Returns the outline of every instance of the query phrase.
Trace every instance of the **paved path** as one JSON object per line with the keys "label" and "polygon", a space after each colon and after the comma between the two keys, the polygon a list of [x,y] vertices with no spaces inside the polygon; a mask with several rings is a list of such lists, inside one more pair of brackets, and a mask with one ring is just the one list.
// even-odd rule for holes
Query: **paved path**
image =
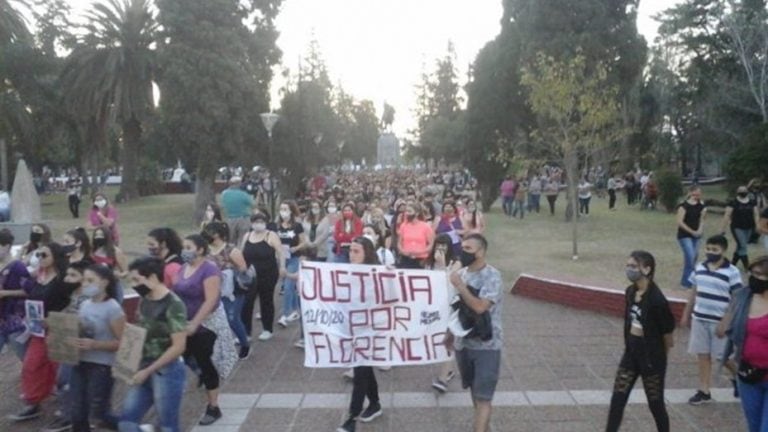
{"label": "paved path", "polygon": [[[621,320],[508,295],[505,299],[504,327],[506,344],[492,425],[494,431],[600,431],[604,426],[612,384],[622,347]],[[302,351],[291,346],[299,330],[295,327],[277,332],[273,340],[255,345],[252,357],[241,363],[224,387],[221,403],[226,416],[213,427],[194,427],[204,405],[202,392],[190,381],[184,397],[184,430],[198,432],[269,432],[334,431],[344,418],[351,388],[342,378],[340,370],[306,369],[302,367]],[[429,388],[436,369],[432,367],[403,367],[377,373],[385,412],[378,420],[357,429],[363,432],[462,432],[470,430],[472,412],[468,396],[454,379],[447,395],[437,396]],[[746,431],[740,407],[730,395],[729,382],[723,378],[715,380],[714,404],[694,408],[686,403],[697,383],[694,359],[685,353],[688,330],[678,330],[667,377],[667,398],[673,431]],[[0,355],[0,385],[5,397],[0,400],[0,431],[36,431],[50,418],[55,400],[46,404],[46,418],[19,425],[8,424],[4,416],[18,409],[18,361],[6,352]],[[623,430],[634,432],[656,430],[639,383],[626,411]],[[116,400],[120,399],[124,389],[117,389]]]}

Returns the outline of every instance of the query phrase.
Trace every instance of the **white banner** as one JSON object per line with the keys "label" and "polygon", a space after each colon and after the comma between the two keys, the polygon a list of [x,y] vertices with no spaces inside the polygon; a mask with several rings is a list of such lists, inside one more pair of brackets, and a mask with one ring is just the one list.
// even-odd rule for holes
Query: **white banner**
{"label": "white banner", "polygon": [[380,266],[302,262],[299,282],[305,342],[305,366],[313,368],[414,365],[444,362],[450,358],[444,342],[449,318],[449,303],[446,272],[437,271],[388,269]]}

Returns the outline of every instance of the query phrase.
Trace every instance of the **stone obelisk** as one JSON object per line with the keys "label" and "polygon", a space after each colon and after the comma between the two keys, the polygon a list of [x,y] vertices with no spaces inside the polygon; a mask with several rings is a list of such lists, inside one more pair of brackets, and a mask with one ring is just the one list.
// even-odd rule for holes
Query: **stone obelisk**
{"label": "stone obelisk", "polygon": [[14,182],[11,195],[11,221],[16,224],[27,224],[39,222],[41,219],[41,205],[40,198],[35,187],[33,177],[25,162],[22,158],[18,163]]}

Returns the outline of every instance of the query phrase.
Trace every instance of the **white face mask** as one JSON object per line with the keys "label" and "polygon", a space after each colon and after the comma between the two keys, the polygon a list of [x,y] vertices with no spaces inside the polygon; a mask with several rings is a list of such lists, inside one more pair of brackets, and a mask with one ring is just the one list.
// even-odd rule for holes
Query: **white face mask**
{"label": "white face mask", "polygon": [[100,199],[99,200],[95,200],[94,203],[95,206],[100,209],[103,209],[107,204],[106,200]]}
{"label": "white face mask", "polygon": [[251,226],[253,230],[253,231],[258,233],[263,232],[266,230],[266,224],[262,223],[255,223]]}
{"label": "white face mask", "polygon": [[320,209],[318,208],[315,208],[311,209],[312,214],[315,215],[319,215],[320,213]]}
{"label": "white face mask", "polygon": [[289,211],[280,211],[279,213],[281,218],[284,220],[288,220],[290,218],[291,214],[291,212]]}
{"label": "white face mask", "polygon": [[335,207],[331,206],[333,207],[328,207],[328,213],[331,214],[336,214],[337,212],[337,207]]}

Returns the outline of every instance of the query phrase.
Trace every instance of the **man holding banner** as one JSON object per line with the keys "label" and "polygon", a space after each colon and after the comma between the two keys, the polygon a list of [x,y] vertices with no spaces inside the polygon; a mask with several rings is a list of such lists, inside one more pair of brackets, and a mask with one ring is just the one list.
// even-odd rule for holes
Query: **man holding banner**
{"label": "man holding banner", "polygon": [[[463,388],[470,388],[472,398],[475,409],[474,432],[488,432],[492,408],[491,403],[499,377],[500,362],[502,345],[502,307],[503,303],[502,286],[502,279],[499,271],[486,263],[487,241],[481,234],[470,234],[462,243],[461,263],[462,268],[453,272],[450,277],[450,281],[460,296],[459,313],[463,331],[461,335],[455,335],[454,345],[458,367],[461,375]],[[449,335],[448,340],[453,339],[454,335]]]}

